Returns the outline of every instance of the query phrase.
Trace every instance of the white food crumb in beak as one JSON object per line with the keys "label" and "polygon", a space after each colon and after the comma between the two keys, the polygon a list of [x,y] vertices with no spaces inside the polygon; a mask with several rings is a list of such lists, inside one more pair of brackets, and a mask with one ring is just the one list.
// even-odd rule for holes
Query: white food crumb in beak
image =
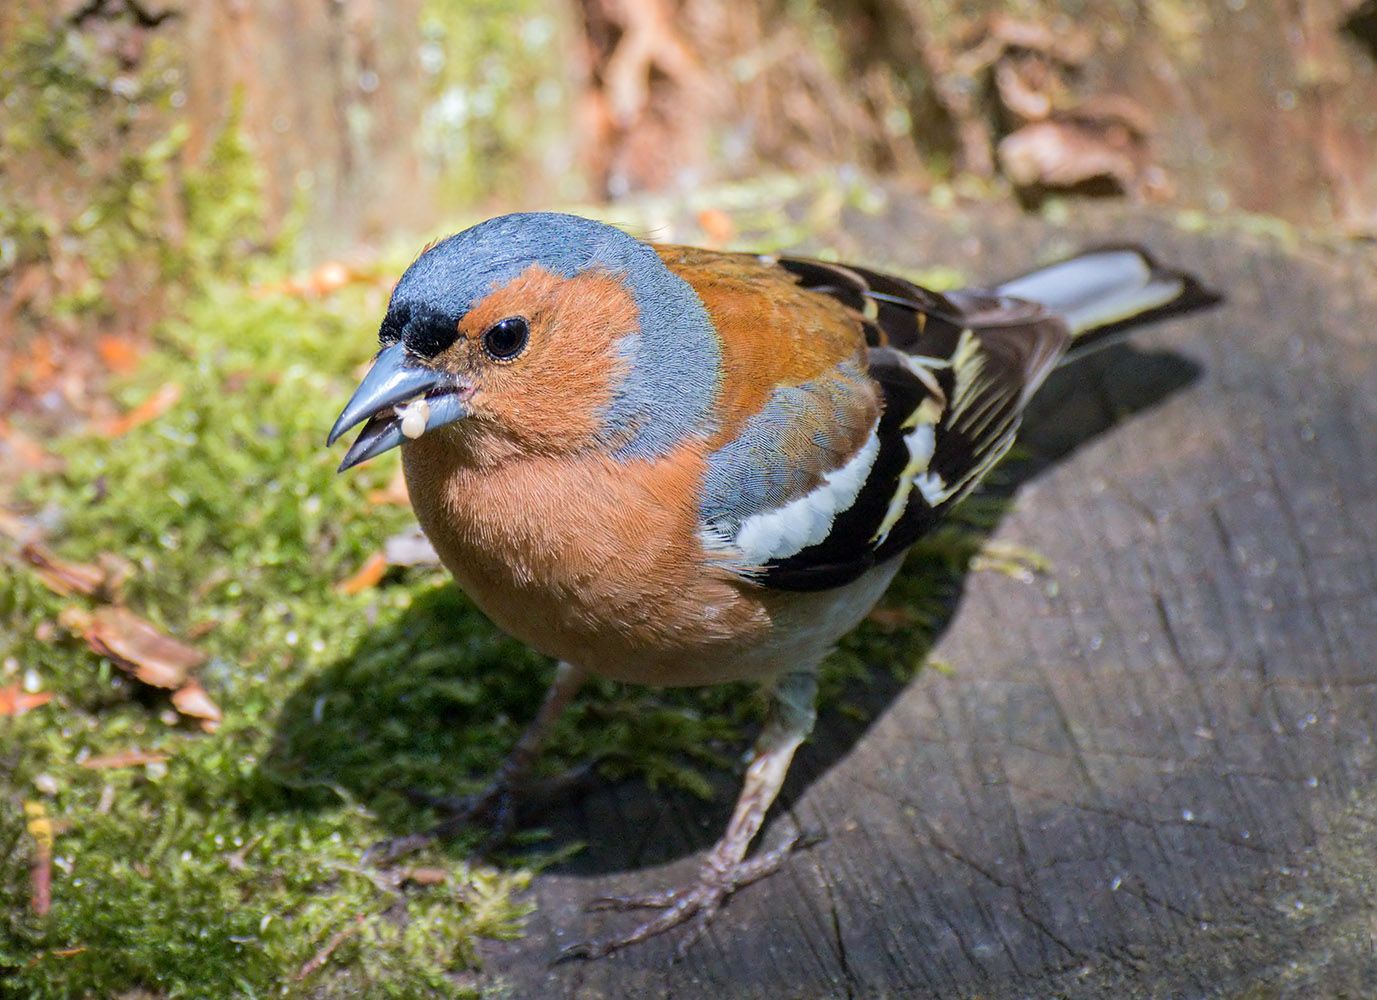
{"label": "white food crumb in beak", "polygon": [[395,408],[401,418],[401,430],[404,436],[413,440],[423,436],[430,413],[429,405],[424,398],[418,398],[410,403]]}

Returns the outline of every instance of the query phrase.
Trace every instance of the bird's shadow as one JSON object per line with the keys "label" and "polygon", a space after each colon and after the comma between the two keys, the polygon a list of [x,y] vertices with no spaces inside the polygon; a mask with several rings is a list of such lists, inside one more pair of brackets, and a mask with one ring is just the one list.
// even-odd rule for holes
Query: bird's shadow
{"label": "bird's shadow", "polygon": [[[406,792],[459,795],[482,785],[534,713],[550,671],[549,663],[487,625],[452,584],[438,585],[392,618],[383,618],[356,648],[290,693],[277,718],[273,746],[258,767],[258,778],[277,792],[259,800],[300,811],[336,807],[341,799],[368,808],[391,837],[425,828],[435,816]],[[1116,344],[1053,373],[1028,408],[1016,452],[968,505],[981,513],[915,550],[881,606],[895,608],[847,637],[826,671],[823,702],[815,732],[797,755],[779,800],[786,807],[850,750],[905,687],[917,665],[951,622],[963,593],[967,562],[1023,484],[1097,435],[1187,386],[1199,376],[1199,366],[1177,355]],[[707,847],[720,835],[734,802],[742,757],[753,731],[743,687],[647,693],[607,683],[580,698],[550,754],[571,762],[594,753],[611,754],[577,794],[546,801],[520,818],[528,846],[515,848],[519,859],[556,858],[560,869],[575,875],[619,872],[665,863]],[[470,851],[485,832],[452,843],[454,852]]]}

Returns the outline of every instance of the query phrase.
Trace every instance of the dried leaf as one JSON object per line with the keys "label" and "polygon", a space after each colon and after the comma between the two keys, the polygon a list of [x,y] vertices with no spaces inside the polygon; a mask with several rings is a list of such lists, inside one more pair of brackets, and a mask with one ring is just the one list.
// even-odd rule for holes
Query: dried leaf
{"label": "dried leaf", "polygon": [[32,541],[22,547],[21,554],[34,568],[41,581],[51,590],[61,596],[69,596],[74,593],[90,596],[103,588],[107,579],[106,571],[97,565],[63,560],[55,555],[40,542]]}
{"label": "dried leaf", "polygon": [[374,552],[354,574],[336,584],[335,591],[347,595],[355,595],[375,586],[381,581],[388,568],[388,562],[383,552]]}
{"label": "dried leaf", "polygon": [[1087,61],[1095,48],[1095,37],[1090,31],[1078,28],[1056,29],[1041,23],[994,13],[976,24],[961,44],[962,52],[954,60],[953,69],[970,77],[1009,54],[1021,52],[1033,53],[1069,68],[1079,67]]}
{"label": "dried leaf", "polygon": [[1000,60],[994,70],[996,91],[1004,108],[1025,122],[1045,119],[1052,113],[1055,101],[1065,90],[1046,63],[1029,59],[1021,60]]}
{"label": "dried leaf", "polygon": [[318,952],[303,965],[294,976],[295,981],[304,980],[327,962],[333,953],[345,939],[361,930],[364,918],[362,914],[356,914],[354,923],[335,933]]}
{"label": "dried leaf", "polygon": [[722,248],[729,244],[735,237],[735,225],[732,219],[726,212],[719,209],[704,209],[697,214],[697,221],[704,233],[706,245],[712,248]]}
{"label": "dried leaf", "polygon": [[81,767],[94,770],[123,768],[165,762],[169,755],[136,749],[132,749],[122,752],[100,756],[87,758],[80,763]]}
{"label": "dried leaf", "polygon": [[1134,100],[1118,95],[1105,95],[1053,114],[1048,120],[1027,125],[1006,137],[998,146],[999,163],[1013,183],[1022,188],[1070,188],[1097,183],[1112,185],[1117,191],[1138,196],[1165,185],[1164,174],[1150,163],[1149,137],[1152,126],[1152,115]]}
{"label": "dried leaf", "polygon": [[62,608],[58,615],[58,622],[71,633],[81,634],[91,627],[93,616],[89,610],[73,605]]}
{"label": "dried leaf", "polygon": [[1089,128],[1079,122],[1048,120],[1028,125],[1005,137],[999,144],[997,152],[1001,168],[1017,187],[1072,188],[1094,181],[1110,182],[1123,192],[1137,191],[1139,167],[1133,146],[1127,135]]}
{"label": "dried leaf", "polygon": [[120,416],[104,421],[99,429],[101,434],[108,438],[117,438],[142,425],[158,418],[172,408],[181,399],[182,389],[179,383],[169,383],[165,384],[128,412]]}
{"label": "dried leaf", "polygon": [[447,881],[449,874],[445,869],[433,867],[408,867],[401,874],[401,881],[423,886],[430,886],[442,884]]}
{"label": "dried leaf", "polygon": [[142,353],[140,348],[131,337],[113,334],[104,334],[97,339],[97,352],[109,370],[117,374],[127,374],[136,367]]}
{"label": "dried leaf", "polygon": [[323,295],[343,287],[356,279],[356,274],[352,269],[338,261],[329,261],[323,263],[314,269],[307,280],[309,292],[316,295]]}
{"label": "dried leaf", "polygon": [[25,692],[18,681],[0,689],[0,716],[16,716],[47,703],[52,697],[51,692],[41,692],[31,693]]}
{"label": "dried leaf", "polygon": [[123,607],[109,606],[99,608],[87,615],[74,608],[64,609],[59,620],[69,627],[75,626],[93,651],[108,658],[143,682],[154,686],[173,689],[179,688],[186,682],[188,673],[206,661],[206,654],[164,634],[150,623]]}
{"label": "dried leaf", "polygon": [[211,732],[223,718],[222,712],[205,691],[200,682],[193,678],[189,680],[171,696],[172,704],[181,714],[202,720],[202,727]]}
{"label": "dried leaf", "polygon": [[186,630],[186,638],[193,641],[202,638],[213,631],[223,623],[212,618],[208,618],[190,625]]}

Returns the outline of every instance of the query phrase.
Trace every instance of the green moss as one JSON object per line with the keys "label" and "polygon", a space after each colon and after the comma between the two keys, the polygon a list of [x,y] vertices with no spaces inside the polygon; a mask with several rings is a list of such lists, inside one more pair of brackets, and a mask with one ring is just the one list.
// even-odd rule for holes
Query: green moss
{"label": "green moss", "polygon": [[529,199],[532,184],[545,191],[548,200],[571,200],[586,196],[585,184],[573,162],[574,152],[568,124],[571,113],[566,48],[577,43],[570,39],[570,26],[558,6],[530,0],[425,0],[422,22],[421,66],[427,86],[427,98],[420,125],[419,140],[425,166],[441,181],[437,186],[444,207],[467,211],[474,203]]}
{"label": "green moss", "polygon": [[[475,934],[511,934],[523,909],[509,891],[522,878],[460,866],[443,886],[386,888],[360,866],[360,849],[394,829],[345,795],[319,802],[262,765],[281,726],[293,723],[291,692],[343,670],[361,698],[401,698],[420,690],[417,718],[443,717],[443,707],[485,694],[446,677],[427,687],[451,662],[434,652],[450,633],[435,636],[430,670],[402,672],[384,640],[413,597],[435,589],[430,573],[352,599],[331,588],[409,519],[401,509],[369,507],[364,494],[386,482],[389,462],[340,478],[322,444],[332,402],[348,396],[351,370],[368,356],[376,295],[360,291],[312,304],[224,284],[208,286],[160,335],[161,349],[120,395],[132,401],[169,381],[182,386],[181,401],[164,416],[115,441],[87,437],[57,443],[68,465],[61,477],[23,485],[18,500],[48,514],[62,554],[79,560],[113,550],[139,567],[124,593],[128,606],[176,634],[209,629],[199,644],[212,655],[201,679],[227,716],[218,733],[205,735],[176,722],[163,695],[134,684],[51,625],[65,604],[11,561],[0,566],[0,657],[10,675],[30,674],[55,700],[23,716],[0,720],[8,760],[4,786],[1,967],[15,996],[108,995],[139,987],[170,996],[253,996],[287,985],[287,995],[330,993],[340,963],[339,991],[370,984],[370,995],[430,995],[473,960]],[[30,913],[28,867],[35,851],[14,804],[39,799],[59,825],[51,913],[42,919]],[[357,784],[379,803],[411,773],[391,752],[395,722],[347,748],[369,762]],[[506,648],[469,608],[450,606],[478,669]],[[82,758],[136,748],[168,754],[166,769],[87,770]],[[296,987],[291,977],[337,930],[363,920],[337,958]],[[486,766],[502,728],[468,732]],[[348,772],[348,753],[331,760],[328,740],[314,765]],[[410,827],[424,819],[413,812],[391,818]]]}

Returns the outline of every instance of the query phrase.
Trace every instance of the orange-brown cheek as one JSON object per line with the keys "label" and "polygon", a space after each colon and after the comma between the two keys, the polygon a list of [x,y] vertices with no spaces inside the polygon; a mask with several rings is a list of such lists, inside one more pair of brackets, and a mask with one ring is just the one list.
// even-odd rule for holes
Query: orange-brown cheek
{"label": "orange-brown cheek", "polygon": [[[472,402],[475,419],[492,424],[500,437],[527,442],[534,451],[572,449],[592,442],[602,431],[601,413],[607,409],[626,370],[618,355],[617,341],[636,329],[637,311],[631,295],[616,278],[596,272],[565,279],[533,265],[509,284],[489,294],[460,323],[461,340],[455,346],[456,353],[474,369],[475,393]],[[499,362],[488,358],[481,348],[481,335],[493,324],[511,315],[525,315],[531,327],[531,345],[515,361]]]}

